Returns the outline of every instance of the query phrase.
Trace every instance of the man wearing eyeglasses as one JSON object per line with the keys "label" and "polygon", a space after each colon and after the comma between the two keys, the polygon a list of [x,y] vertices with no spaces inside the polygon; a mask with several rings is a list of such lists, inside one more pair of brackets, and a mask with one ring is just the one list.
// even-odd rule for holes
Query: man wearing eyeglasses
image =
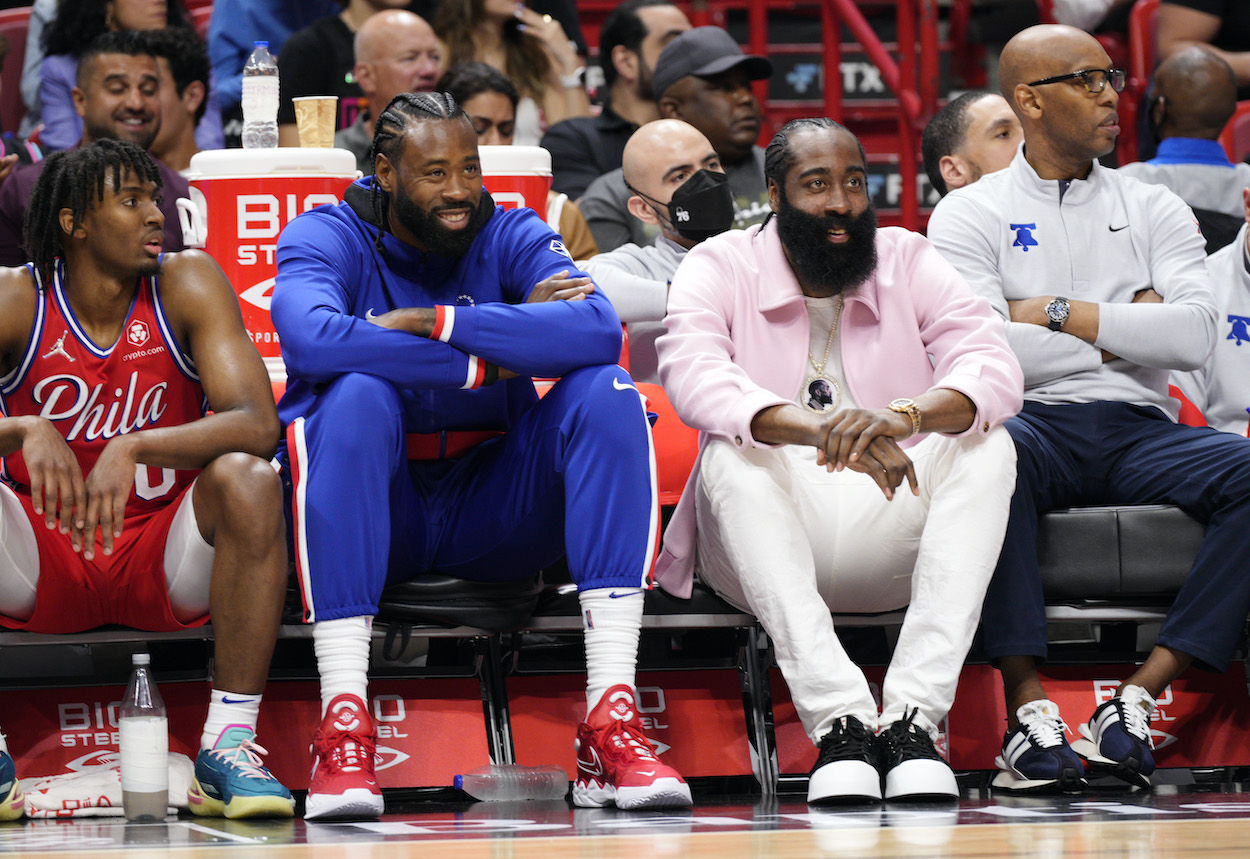
{"label": "man wearing eyeglasses", "polygon": [[[1222,670],[1236,646],[1250,606],[1250,579],[1242,568],[1250,540],[1250,441],[1232,435],[1175,424],[1177,404],[1167,396],[1169,370],[1202,367],[1214,345],[1216,313],[1204,262],[1204,242],[1190,209],[1164,186],[1145,185],[1095,161],[1113,150],[1119,130],[1118,103],[1124,77],[1094,38],[1075,28],[1052,25],[1029,28],[1013,37],[1000,56],[1000,88],[1024,126],[1024,144],[1009,167],[944,197],[931,218],[928,235],[939,250],[1000,313],[1025,374],[1025,408],[1006,424],[1017,446],[1019,469],[1004,547],[986,598],[982,624],[984,649],[1002,672],[1009,721],[994,785],[1015,791],[1081,791],[1085,785],[1083,762],[1145,787],[1154,768],[1149,726],[1156,699],[1191,662]],[[1146,503],[1174,503],[1208,525],[1202,549],[1146,660],[1093,714],[1071,747],[1057,705],[1048,700],[1035,666],[1046,657],[1047,632],[1036,542],[1039,514],[1080,504]]]}

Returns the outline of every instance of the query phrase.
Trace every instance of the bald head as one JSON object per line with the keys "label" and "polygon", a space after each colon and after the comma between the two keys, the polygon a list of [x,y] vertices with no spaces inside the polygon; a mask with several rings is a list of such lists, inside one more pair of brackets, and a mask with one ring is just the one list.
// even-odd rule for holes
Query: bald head
{"label": "bald head", "polygon": [[629,139],[623,153],[623,170],[625,181],[633,188],[666,204],[677,186],[699,169],[713,169],[717,172],[723,172],[716,153],[706,136],[685,121],[674,119],[661,119],[642,125]]}
{"label": "bald head", "polygon": [[1208,49],[1196,45],[1184,49],[1165,60],[1155,72],[1150,109],[1152,118],[1161,138],[1178,137],[1216,139],[1235,111],[1237,96],[1237,86],[1234,72],[1227,62]]}
{"label": "bald head", "polygon": [[624,150],[622,166],[625,182],[634,190],[652,199],[645,201],[639,196],[631,197],[628,204],[631,213],[645,223],[660,226],[662,232],[671,239],[685,243],[667,221],[667,216],[661,218],[656,215],[655,206],[667,206],[676,190],[698,171],[704,169],[723,174],[719,156],[706,136],[687,122],[675,119],[661,119],[644,124],[630,138]]}
{"label": "bald head", "polygon": [[358,82],[368,98],[375,115],[396,95],[402,92],[431,91],[442,71],[442,48],[431,26],[422,18],[406,10],[390,9],[370,16],[356,33],[354,45],[356,64],[354,72]]}
{"label": "bald head", "polygon": [[1101,44],[1087,32],[1065,25],[1039,25],[1025,29],[1012,38],[1003,49],[999,67],[1000,89],[1022,125],[1026,159],[1042,179],[1075,179],[1087,176],[1094,160],[1113,152],[1120,128],[1117,110],[1119,96],[1110,80],[1111,61]]}

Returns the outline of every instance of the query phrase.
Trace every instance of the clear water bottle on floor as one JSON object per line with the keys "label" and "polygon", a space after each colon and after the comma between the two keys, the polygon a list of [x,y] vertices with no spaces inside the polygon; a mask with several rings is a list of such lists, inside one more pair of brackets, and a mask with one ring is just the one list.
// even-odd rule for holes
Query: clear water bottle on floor
{"label": "clear water bottle on floor", "polygon": [[146,653],[135,653],[132,658],[133,668],[119,714],[122,800],[124,816],[129,820],[142,822],[163,820],[167,814],[169,794],[168,775],[168,727],[165,705],[150,675],[150,656]]}
{"label": "clear water bottle on floor", "polygon": [[540,800],[562,799],[569,790],[569,777],[563,769],[557,766],[489,765],[455,777],[454,786],[477,799],[485,801]]}
{"label": "clear water bottle on floor", "polygon": [[267,41],[255,41],[253,50],[243,70],[242,85],[242,107],[244,122],[242,136],[242,144],[244,149],[257,149],[276,148],[278,144],[277,117],[279,102],[279,71],[275,60],[269,52]]}

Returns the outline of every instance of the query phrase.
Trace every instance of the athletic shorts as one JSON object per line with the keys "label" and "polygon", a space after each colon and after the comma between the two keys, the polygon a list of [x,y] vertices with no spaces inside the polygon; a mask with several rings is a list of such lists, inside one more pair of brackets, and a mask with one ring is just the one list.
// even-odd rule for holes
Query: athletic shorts
{"label": "athletic shorts", "polygon": [[29,496],[17,495],[31,525],[38,549],[40,568],[34,612],[29,620],[21,621],[0,616],[0,627],[44,633],[73,633],[113,624],[149,631],[169,631],[200,626],[208,621],[207,615],[182,624],[174,616],[167,591],[164,556],[169,530],[182,503],[190,503],[191,485],[164,508],[144,519],[125,521],[121,537],[115,540],[112,555],[105,555],[98,541],[92,561],[75,552],[68,536],[46,526],[44,516],[35,514]]}

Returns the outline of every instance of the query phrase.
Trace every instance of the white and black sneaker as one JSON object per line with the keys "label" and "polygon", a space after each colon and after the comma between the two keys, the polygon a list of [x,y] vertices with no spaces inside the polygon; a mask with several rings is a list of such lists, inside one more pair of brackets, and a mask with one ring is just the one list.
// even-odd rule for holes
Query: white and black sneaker
{"label": "white and black sneaker", "polygon": [[1153,745],[1149,724],[1157,703],[1147,690],[1137,685],[1126,685],[1117,696],[1099,706],[1086,724],[1079,727],[1082,738],[1073,743],[1073,750],[1087,761],[1093,770],[1108,773],[1138,787],[1147,788],[1151,786],[1150,776],[1156,768],[1152,753]]}
{"label": "white and black sneaker", "polygon": [[1025,703],[1016,712],[1019,725],[1004,736],[1002,751],[995,761],[1000,771],[993,780],[992,787],[1003,792],[1026,794],[1080,793],[1085,789],[1084,765],[1066,739],[1067,726],[1061,718],[1057,704],[1047,699]]}
{"label": "white and black sneaker", "polygon": [[881,778],[878,766],[878,741],[874,734],[855,717],[846,716],[836,720],[828,733],[821,739],[819,756],[809,778],[808,804],[820,803],[877,801],[881,799]]}
{"label": "white and black sneaker", "polygon": [[959,795],[958,786],[952,769],[939,753],[928,730],[914,723],[918,710],[913,708],[904,718],[888,726],[878,737],[881,760],[881,768],[885,775],[885,800],[944,800],[957,799]]}

